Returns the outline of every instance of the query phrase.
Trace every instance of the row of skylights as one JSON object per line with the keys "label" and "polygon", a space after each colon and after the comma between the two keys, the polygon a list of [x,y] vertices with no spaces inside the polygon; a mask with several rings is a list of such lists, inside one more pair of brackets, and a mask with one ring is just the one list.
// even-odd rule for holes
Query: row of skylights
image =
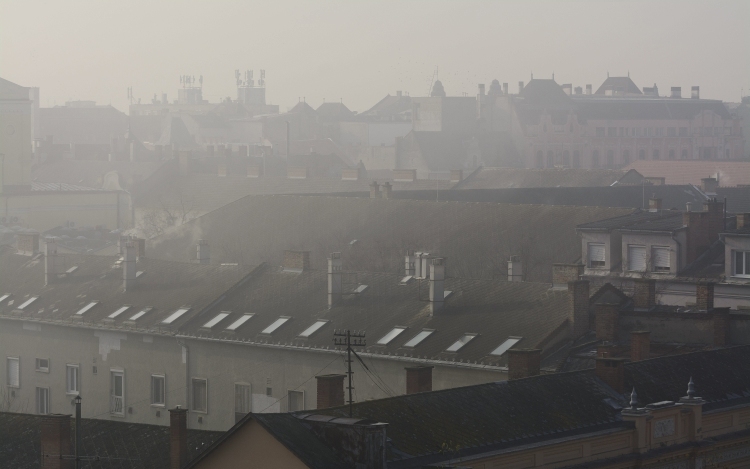
{"label": "row of skylights", "polygon": [[170,315],[162,321],[162,324],[170,324],[172,323],[183,315],[191,309],[188,307],[182,307],[177,310]]}
{"label": "row of skylights", "polygon": [[465,334],[459,338],[459,339],[446,349],[447,352],[457,352],[477,336],[477,334],[473,334],[469,333],[470,334]]}
{"label": "row of skylights", "polygon": [[389,343],[404,331],[407,327],[397,326],[377,341],[377,344],[382,345],[386,345]]}
{"label": "row of skylights", "polygon": [[75,313],[75,315],[79,315],[78,316],[82,315],[88,311],[99,303],[99,301],[92,301]]}
{"label": "row of skylights", "polygon": [[508,350],[522,339],[521,337],[510,337],[494,350],[489,354],[496,356],[500,356],[504,354]]}
{"label": "row of skylights", "polygon": [[412,348],[415,347],[435,331],[432,329],[424,329],[421,331],[405,344],[403,346],[408,347]]}
{"label": "row of skylights", "polygon": [[17,307],[17,309],[22,310],[23,310],[34,302],[40,297],[37,296],[32,296],[24,302]]}

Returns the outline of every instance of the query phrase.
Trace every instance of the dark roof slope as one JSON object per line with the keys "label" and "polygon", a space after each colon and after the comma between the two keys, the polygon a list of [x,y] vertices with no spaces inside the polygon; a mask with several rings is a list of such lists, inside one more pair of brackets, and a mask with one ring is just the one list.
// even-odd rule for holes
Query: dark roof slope
{"label": "dark roof slope", "polygon": [[614,229],[632,231],[673,231],[683,227],[682,212],[675,210],[662,210],[653,212],[642,210],[638,210],[630,214],[597,221],[584,224],[578,226],[579,230],[608,231]]}
{"label": "dark roof slope", "polygon": [[324,120],[334,121],[349,120],[354,116],[354,113],[346,107],[343,103],[327,102],[323,102],[316,110],[317,114]]}
{"label": "dark roof slope", "polygon": [[552,79],[532,79],[523,89],[520,95],[523,99],[523,106],[533,106],[548,109],[567,109],[572,108],[572,101],[559,84]]}
{"label": "dark roof slope", "polygon": [[578,187],[609,186],[625,175],[625,171],[621,170],[569,169],[542,169],[504,168],[481,168],[457,186],[456,189],[488,189],[511,188],[556,187]]}
{"label": "dark roof slope", "polygon": [[595,94],[600,95],[604,95],[608,90],[616,93],[638,94],[642,94],[641,90],[638,87],[630,78],[629,76],[623,77],[608,77],[597,90]]}
{"label": "dark roof slope", "polygon": [[381,120],[398,121],[409,120],[412,112],[412,104],[411,97],[406,95],[397,96],[387,95],[371,108],[357,116],[359,120]]}
{"label": "dark roof slope", "polygon": [[[81,467],[95,469],[136,469],[161,469],[170,466],[169,435],[169,426],[138,424],[98,419],[83,419],[81,431],[82,439],[82,454],[86,456],[98,456],[103,459],[96,461],[84,461]],[[45,416],[1,412],[0,417],[0,457],[3,467],[11,467],[15,469],[36,469],[41,467],[40,455],[41,447],[41,423]],[[188,458],[195,457],[224,433],[199,430],[188,430]],[[72,428],[71,435],[75,435]]]}
{"label": "dark roof slope", "polygon": [[721,101],[688,99],[620,98],[577,99],[575,103],[577,107],[579,118],[583,121],[590,119],[636,120],[641,119],[673,119],[690,120],[704,110],[710,110],[726,120],[731,117],[726,107]]}

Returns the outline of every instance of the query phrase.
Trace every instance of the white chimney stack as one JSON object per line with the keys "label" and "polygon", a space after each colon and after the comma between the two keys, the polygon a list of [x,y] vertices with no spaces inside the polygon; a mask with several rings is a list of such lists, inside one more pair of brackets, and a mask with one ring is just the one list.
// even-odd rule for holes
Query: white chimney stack
{"label": "white chimney stack", "polygon": [[210,264],[210,247],[207,240],[203,240],[199,240],[197,247],[197,258],[200,264]]}
{"label": "white chimney stack", "polygon": [[417,278],[422,278],[422,268],[421,270],[422,265],[421,260],[422,252],[416,252],[415,254],[414,273],[414,277]]}
{"label": "white chimney stack", "polygon": [[426,279],[430,278],[431,274],[430,262],[432,258],[431,253],[423,252],[421,256],[421,277]]}
{"label": "white chimney stack", "polygon": [[508,262],[508,281],[522,281],[522,264],[519,256],[511,256]]}
{"label": "white chimney stack", "polygon": [[444,306],[444,299],[445,295],[444,284],[445,273],[444,258],[433,258],[430,263],[430,278],[429,299],[432,314],[436,314],[442,310]]}
{"label": "white chimney stack", "polygon": [[123,256],[123,285],[124,291],[129,291],[134,287],[136,280],[136,252],[135,243],[132,241],[128,241],[125,245],[125,252]]}
{"label": "white chimney stack", "polygon": [[329,308],[340,301],[342,296],[342,267],[341,252],[333,252],[328,259],[328,304]]}
{"label": "white chimney stack", "polygon": [[411,250],[407,250],[405,257],[405,276],[415,276],[415,253]]}
{"label": "white chimney stack", "polygon": [[56,278],[58,271],[57,247],[54,239],[47,239],[45,246],[45,286],[53,283]]}

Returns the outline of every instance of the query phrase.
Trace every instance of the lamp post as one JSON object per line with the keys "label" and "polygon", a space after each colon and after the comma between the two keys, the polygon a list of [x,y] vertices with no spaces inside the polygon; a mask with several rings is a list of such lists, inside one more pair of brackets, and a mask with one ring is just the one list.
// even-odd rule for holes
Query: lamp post
{"label": "lamp post", "polygon": [[81,427],[81,397],[79,393],[74,399],[75,403],[75,468],[80,469],[80,461]]}

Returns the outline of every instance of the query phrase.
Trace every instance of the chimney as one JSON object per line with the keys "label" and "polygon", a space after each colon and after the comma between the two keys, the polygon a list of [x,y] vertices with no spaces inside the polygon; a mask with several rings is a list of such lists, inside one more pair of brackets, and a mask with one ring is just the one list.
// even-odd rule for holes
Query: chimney
{"label": "chimney", "polygon": [[681,98],[681,87],[671,87],[671,93],[670,97],[673,98]]}
{"label": "chimney", "polygon": [[716,191],[719,185],[717,179],[712,177],[707,178],[701,178],[701,191],[707,194],[716,194]]}
{"label": "chimney", "polygon": [[23,232],[17,234],[17,249],[18,253],[22,255],[33,256],[39,252],[39,240],[40,236],[39,233],[31,232]]}
{"label": "chimney", "polygon": [[508,380],[525,378],[540,375],[541,350],[537,349],[522,349],[512,348],[507,350],[508,362]]}
{"label": "chimney", "polygon": [[597,357],[595,370],[596,376],[612,388],[618,393],[623,393],[624,389],[624,365],[625,359],[621,358]]}
{"label": "chimney", "polygon": [[170,469],[182,469],[188,461],[187,430],[187,409],[183,409],[178,406],[173,409],[169,409],[170,415]]}
{"label": "chimney", "polygon": [[422,278],[422,263],[421,258],[423,253],[421,252],[416,252],[415,255],[415,261],[414,274],[415,278]]}
{"label": "chimney", "polygon": [[660,198],[653,197],[649,199],[649,212],[657,212],[661,210],[662,210],[662,199]]}
{"label": "chimney", "polygon": [[421,278],[429,279],[431,275],[430,264],[432,257],[430,253],[422,252],[421,257]]}
{"label": "chimney", "polygon": [[737,214],[736,215],[736,227],[737,229],[744,228],[750,226],[750,213],[739,213]]}
{"label": "chimney", "polygon": [[485,96],[485,85],[483,84],[479,84],[478,87],[478,93],[480,97],[483,96]]}
{"label": "chimney", "polygon": [[553,288],[562,289],[560,288],[568,289],[568,282],[573,282],[579,280],[584,271],[584,264],[553,264],[552,273],[552,278]]}
{"label": "chimney", "polygon": [[293,272],[302,272],[310,269],[309,251],[298,251],[284,250],[283,261],[282,267],[284,271]]}
{"label": "chimney", "polygon": [[686,205],[686,212],[692,212],[692,204],[691,202],[687,202]]}
{"label": "chimney", "polygon": [[518,94],[520,95],[523,91],[524,87],[524,83],[523,81],[519,81],[518,84]]}
{"label": "chimney", "polygon": [[331,374],[329,375],[322,375],[316,376],[317,384],[317,409],[322,409],[332,407],[343,406],[345,402],[344,393],[344,380],[347,375],[339,374]]}
{"label": "chimney", "polygon": [[433,366],[415,366],[413,367],[406,367],[406,394],[411,394],[423,392],[428,392],[432,391],[432,374]]}
{"label": "chimney", "polygon": [[650,358],[650,331],[633,331],[631,334],[631,362],[645,360]]}
{"label": "chimney", "polygon": [[143,238],[134,238],[133,241],[135,245],[136,251],[136,259],[138,260],[142,259],[146,257],[146,240]]}
{"label": "chimney", "polygon": [[636,278],[634,281],[634,289],[633,300],[635,309],[649,310],[656,305],[655,280],[651,279]]}
{"label": "chimney", "polygon": [[386,199],[390,199],[391,197],[392,190],[392,186],[390,182],[385,182],[382,186],[382,198]]}
{"label": "chimney", "polygon": [[730,345],[730,307],[723,307],[721,308],[714,308],[710,313],[712,317],[713,329],[713,345],[719,347]]}
{"label": "chimney", "polygon": [[402,91],[400,90],[396,92],[396,96],[398,97],[402,97]]}
{"label": "chimney", "polygon": [[519,256],[511,256],[508,262],[508,281],[514,281],[519,282],[523,280],[522,275],[522,264]]}
{"label": "chimney", "polygon": [[577,87],[575,87],[575,94],[578,95],[582,95],[583,93],[583,88],[579,86]]}
{"label": "chimney", "polygon": [[373,199],[379,198],[380,196],[379,184],[375,181],[370,182],[370,198]]}
{"label": "chimney", "polygon": [[595,305],[595,325],[596,337],[598,340],[602,340],[610,342],[615,342],[616,338],[620,305],[616,303],[604,303]]}
{"label": "chimney", "polygon": [[699,310],[703,310],[708,311],[714,309],[714,283],[706,282],[699,282],[696,286],[696,305]]}
{"label": "chimney", "polygon": [[572,84],[563,84],[562,87],[563,90],[569,97],[572,93]]}
{"label": "chimney", "polygon": [[55,281],[58,273],[58,268],[57,247],[54,239],[47,239],[45,246],[45,285],[49,285]]}
{"label": "chimney", "polygon": [[593,93],[592,89],[592,85],[591,84],[587,84],[586,87],[586,95],[592,95]]}
{"label": "chimney", "polygon": [[136,280],[136,261],[135,244],[131,241],[126,242],[124,258],[122,265],[123,275],[123,285],[124,291],[130,291],[135,286]]}
{"label": "chimney", "polygon": [[436,258],[431,259],[430,268],[429,298],[431,310],[431,314],[439,313],[444,307],[444,283],[445,273],[444,258]]}
{"label": "chimney", "polygon": [[405,257],[405,276],[415,276],[415,255],[413,250],[407,250]]}
{"label": "chimney", "polygon": [[509,93],[509,83],[505,82],[503,84],[503,94],[507,96]]}
{"label": "chimney", "polygon": [[328,261],[328,305],[329,309],[335,304],[339,303],[342,297],[342,267],[341,252],[335,252],[330,254]]}
{"label": "chimney", "polygon": [[197,250],[197,258],[200,264],[210,264],[210,247],[207,240],[202,239],[198,241]]}
{"label": "chimney", "polygon": [[588,280],[577,280],[568,282],[568,290],[570,294],[569,320],[572,339],[574,340],[582,336],[588,332],[590,328],[589,307],[589,303],[590,297],[589,293],[590,287]]}
{"label": "chimney", "polygon": [[463,180],[463,170],[459,169],[457,170],[450,170],[450,179],[451,183],[455,183],[459,182]]}
{"label": "chimney", "polygon": [[700,99],[700,87],[698,86],[692,86],[691,91],[691,98],[694,99]]}
{"label": "chimney", "polygon": [[71,415],[51,414],[43,416],[41,423],[41,452],[42,458],[41,469],[72,469],[75,462],[71,459],[62,459],[61,455],[73,455],[71,440]]}

